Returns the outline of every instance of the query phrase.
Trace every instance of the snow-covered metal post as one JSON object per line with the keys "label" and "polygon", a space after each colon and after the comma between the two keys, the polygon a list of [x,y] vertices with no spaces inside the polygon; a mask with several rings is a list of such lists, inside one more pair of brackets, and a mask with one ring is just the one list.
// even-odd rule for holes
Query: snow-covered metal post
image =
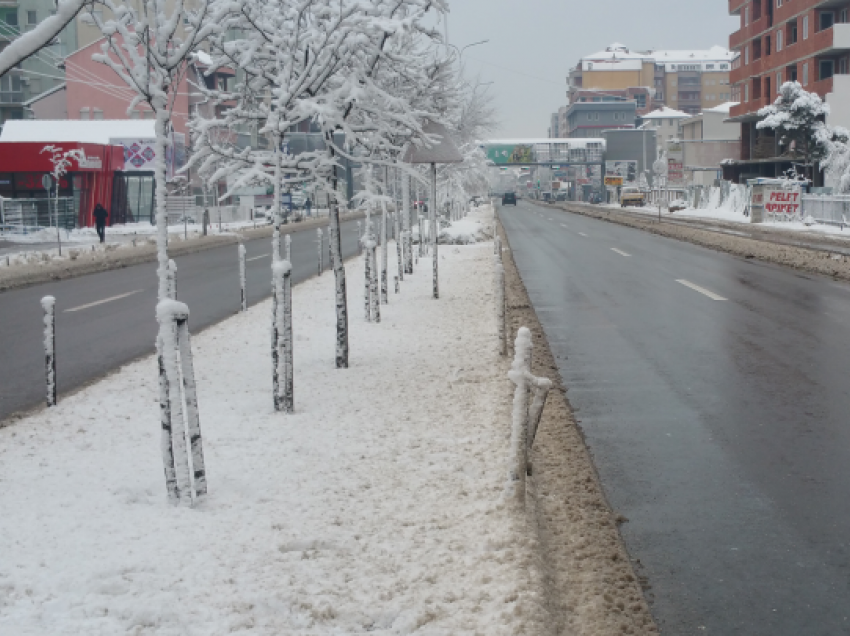
{"label": "snow-covered metal post", "polygon": [[384,305],[388,303],[388,235],[387,228],[388,224],[386,203],[382,204],[381,233],[381,277],[380,281],[381,291],[381,301]]}
{"label": "snow-covered metal post", "polygon": [[419,248],[418,253],[419,257],[424,257],[424,246],[425,242],[424,233],[424,215],[419,214]]}
{"label": "snow-covered metal post", "polygon": [[247,309],[246,271],[246,248],[241,242],[238,247],[239,266],[240,274],[241,302],[241,311],[246,313]]}
{"label": "snow-covered metal post", "polygon": [[357,228],[357,232],[359,247],[359,252],[362,256],[364,249],[363,236],[365,236],[361,232],[361,222],[357,220],[356,224]]}
{"label": "snow-covered metal post", "polygon": [[168,264],[167,276],[168,288],[168,297],[175,301],[177,297],[177,287],[176,276],[177,268],[176,263],[173,259],[169,259]]}
{"label": "snow-covered metal post", "polygon": [[[432,205],[432,216],[434,227],[432,231],[433,241],[433,252],[432,256],[433,266],[433,298],[438,300],[439,296],[438,256],[438,240],[439,230],[437,226],[437,214],[436,205]],[[431,163],[432,181],[432,198],[435,204],[437,196],[437,172],[436,163]]]}
{"label": "snow-covered metal post", "polygon": [[55,298],[52,296],[46,296],[41,299],[41,303],[44,314],[43,320],[44,326],[44,346],[46,370],[46,401],[48,407],[56,406],[57,402],[56,366],[55,345]]}
{"label": "snow-covered metal post", "polygon": [[321,228],[317,228],[317,244],[318,266],[318,275],[321,276],[323,272],[323,233]]}

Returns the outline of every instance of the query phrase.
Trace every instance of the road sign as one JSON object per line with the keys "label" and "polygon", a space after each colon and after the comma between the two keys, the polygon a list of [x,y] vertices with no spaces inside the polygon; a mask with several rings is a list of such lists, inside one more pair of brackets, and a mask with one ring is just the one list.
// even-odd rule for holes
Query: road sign
{"label": "road sign", "polygon": [[46,190],[51,190],[53,186],[53,179],[50,174],[44,174],[42,178],[42,187]]}
{"label": "road sign", "polygon": [[604,181],[605,185],[614,187],[623,185],[623,176],[605,176]]}

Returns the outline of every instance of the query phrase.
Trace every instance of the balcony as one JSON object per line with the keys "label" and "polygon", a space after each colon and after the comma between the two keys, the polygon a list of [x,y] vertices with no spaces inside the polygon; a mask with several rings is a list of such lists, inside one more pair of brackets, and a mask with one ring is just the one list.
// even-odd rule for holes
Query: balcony
{"label": "balcony", "polygon": [[743,102],[738,105],[733,107],[730,111],[730,118],[736,118],[748,115],[754,116],[760,109],[772,103],[772,96],[763,97],[756,99],[752,99],[748,102]]}
{"label": "balcony", "polygon": [[728,10],[730,15],[738,15],[744,6],[747,4],[748,0],[729,0],[729,8]]}
{"label": "balcony", "polygon": [[744,44],[771,28],[767,15],[762,15],[761,17],[753,21],[748,25],[731,34],[729,46],[730,50],[738,50],[742,48]]}

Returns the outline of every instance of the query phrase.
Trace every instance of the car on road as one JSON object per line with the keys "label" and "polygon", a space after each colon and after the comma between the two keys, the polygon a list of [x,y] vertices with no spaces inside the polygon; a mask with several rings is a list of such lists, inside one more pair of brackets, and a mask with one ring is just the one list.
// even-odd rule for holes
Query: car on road
{"label": "car on road", "polygon": [[505,193],[502,198],[502,205],[512,205],[517,206],[517,198],[515,193]]}
{"label": "car on road", "polygon": [[646,203],[646,193],[639,188],[635,187],[624,187],[621,191],[620,199],[621,207],[634,206],[644,207]]}

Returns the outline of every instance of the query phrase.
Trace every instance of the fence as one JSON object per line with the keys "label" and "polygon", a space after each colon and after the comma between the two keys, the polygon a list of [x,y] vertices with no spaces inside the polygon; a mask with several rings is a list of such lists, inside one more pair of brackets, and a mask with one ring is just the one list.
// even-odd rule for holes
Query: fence
{"label": "fence", "polygon": [[57,213],[57,199],[0,199],[0,233],[28,234],[45,228],[58,226],[69,230],[74,229],[78,223],[78,218],[75,200],[70,197],[58,198],[58,215]]}
{"label": "fence", "polygon": [[842,227],[850,224],[850,195],[810,195],[801,196],[801,215],[804,220],[810,216],[818,223]]}

